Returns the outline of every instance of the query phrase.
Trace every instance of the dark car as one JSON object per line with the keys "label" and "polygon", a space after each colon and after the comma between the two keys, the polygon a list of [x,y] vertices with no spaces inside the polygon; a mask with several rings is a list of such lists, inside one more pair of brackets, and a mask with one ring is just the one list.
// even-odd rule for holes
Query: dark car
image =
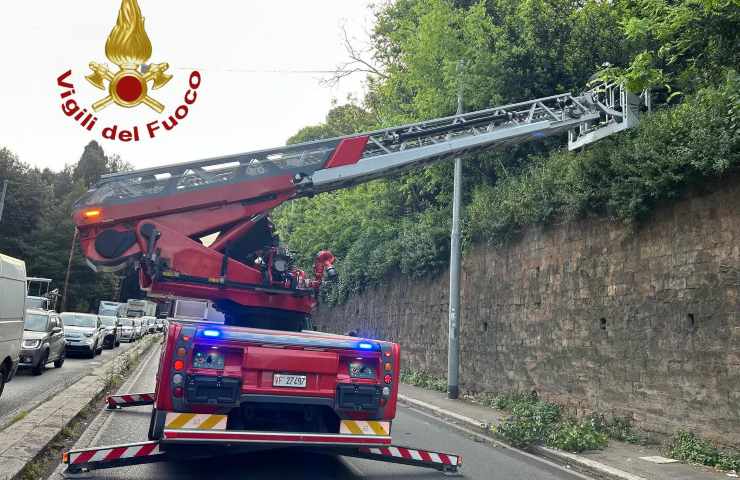
{"label": "dark car", "polygon": [[118,318],[114,316],[106,316],[100,315],[101,322],[105,330],[103,342],[104,347],[111,349],[120,345],[122,333],[122,326]]}
{"label": "dark car", "polygon": [[66,354],[66,343],[64,333],[63,324],[56,312],[36,309],[28,309],[25,314],[24,331],[21,349],[19,367],[30,367],[35,375],[41,375],[49,362],[53,362],[56,368],[62,367]]}
{"label": "dark car", "polygon": [[96,354],[100,354],[103,349],[103,341],[104,329],[98,316],[94,314],[79,313],[73,312],[63,312],[61,316],[65,329],[65,337],[67,341],[67,350],[69,353],[76,352],[85,353],[89,358],[93,358]]}

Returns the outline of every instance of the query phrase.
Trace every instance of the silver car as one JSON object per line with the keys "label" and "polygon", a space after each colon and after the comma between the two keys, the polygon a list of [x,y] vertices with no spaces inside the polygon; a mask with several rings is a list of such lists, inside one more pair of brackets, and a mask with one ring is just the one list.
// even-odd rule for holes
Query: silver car
{"label": "silver car", "polygon": [[136,323],[133,318],[120,318],[119,320],[121,327],[121,334],[120,339],[121,341],[132,342],[136,341],[138,337],[136,331]]}
{"label": "silver car", "polygon": [[145,333],[144,330],[143,322],[141,318],[133,318],[135,333],[136,331],[136,338],[139,339],[143,337]]}
{"label": "silver car", "polygon": [[149,334],[156,333],[157,329],[157,321],[156,317],[150,316],[145,316],[141,319],[146,322],[145,333],[145,334]]}
{"label": "silver car", "polygon": [[88,358],[93,358],[96,354],[100,354],[103,349],[105,330],[98,315],[92,314],[69,312],[63,312],[61,316],[64,326],[65,337],[67,342],[66,349],[68,353],[79,352],[87,354]]}

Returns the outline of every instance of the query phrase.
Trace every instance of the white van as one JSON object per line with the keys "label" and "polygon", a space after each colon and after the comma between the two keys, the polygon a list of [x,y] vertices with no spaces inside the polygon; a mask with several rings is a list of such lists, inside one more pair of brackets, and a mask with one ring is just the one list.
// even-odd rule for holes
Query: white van
{"label": "white van", "polygon": [[13,379],[18,366],[20,349],[23,334],[25,310],[26,286],[26,275],[25,262],[0,254],[0,394],[1,396],[5,383]]}

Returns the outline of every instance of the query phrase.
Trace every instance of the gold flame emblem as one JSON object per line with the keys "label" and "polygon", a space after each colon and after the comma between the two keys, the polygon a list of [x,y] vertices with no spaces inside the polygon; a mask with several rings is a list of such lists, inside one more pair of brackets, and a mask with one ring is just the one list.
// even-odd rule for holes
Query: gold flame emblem
{"label": "gold flame emblem", "polygon": [[106,57],[120,68],[117,73],[111,72],[107,66],[93,62],[89,64],[93,73],[85,78],[92,84],[102,90],[106,90],[105,81],[108,82],[108,96],[94,103],[92,107],[96,112],[113,103],[123,107],[129,108],[144,104],[160,113],[164,110],[164,105],[148,95],[149,82],[152,82],[151,88],[155,90],[160,88],[171,80],[172,75],[165,73],[170,66],[166,63],[146,65],[152,54],[152,46],[144,25],[144,18],[136,0],[122,0],[116,24],[108,37],[105,48]]}

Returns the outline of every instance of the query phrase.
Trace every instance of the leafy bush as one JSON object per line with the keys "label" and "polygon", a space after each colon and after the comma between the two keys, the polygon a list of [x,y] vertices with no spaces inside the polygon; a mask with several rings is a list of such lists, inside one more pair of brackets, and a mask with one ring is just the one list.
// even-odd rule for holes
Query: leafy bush
{"label": "leafy bush", "polygon": [[531,418],[512,417],[495,428],[495,433],[508,443],[517,448],[526,448],[537,442],[541,439],[537,427]]}
{"label": "leafy bush", "polygon": [[592,422],[588,421],[579,422],[571,421],[567,421],[560,424],[550,432],[546,440],[547,445],[571,452],[581,452],[587,450],[603,449],[608,443],[608,438],[606,433],[599,431]]}
{"label": "leafy bush", "polygon": [[425,371],[406,370],[402,370],[400,374],[400,382],[432,390],[443,392],[447,392],[447,379],[443,377],[439,377],[431,374]]}
{"label": "leafy bush", "polygon": [[558,218],[568,219],[587,214],[606,214],[629,223],[645,219],[660,201],[679,198],[691,187],[701,186],[707,179],[720,177],[740,167],[740,76],[732,72],[720,87],[703,89],[677,107],[662,110],[646,117],[637,129],[600,142],[579,153],[555,152],[548,156],[532,157],[529,166],[519,174],[499,179],[496,184],[481,184],[475,190],[467,212],[471,235],[474,240],[499,243],[516,236],[526,225],[547,223]]}
{"label": "leafy bush", "polygon": [[545,440],[556,427],[561,418],[561,410],[559,406],[553,403],[538,400],[537,395],[527,394],[522,395],[517,393],[506,396],[498,396],[496,402],[497,408],[509,409],[512,415],[501,424],[495,428],[495,433],[509,443],[516,447],[522,448]]}
{"label": "leafy bush", "polygon": [[719,449],[715,446],[691,432],[683,431],[678,431],[673,437],[667,448],[667,455],[672,458],[691,463],[712,466],[725,470],[740,470],[740,452],[734,451],[724,451]]}
{"label": "leafy bush", "polygon": [[511,412],[511,416],[495,429],[495,433],[505,441],[519,448],[524,448],[537,443],[543,443],[549,446],[575,452],[604,448],[608,441],[610,427],[628,429],[630,424],[606,421],[603,416],[587,417],[581,422],[565,417],[560,406],[549,402],[541,401],[535,391],[527,392],[514,391],[496,395],[482,394],[476,396],[476,401],[494,408]]}
{"label": "leafy bush", "polygon": [[634,431],[631,422],[626,417],[614,417],[607,419],[604,415],[594,414],[586,418],[593,425],[596,430],[605,434],[611,439],[624,442],[636,444],[645,444],[648,438],[642,438],[638,433]]}
{"label": "leafy bush", "polygon": [[538,399],[536,391],[526,392],[513,391],[515,392],[511,392],[503,393],[496,395],[490,403],[490,406],[502,410],[513,410],[518,405],[522,403],[536,403]]}

